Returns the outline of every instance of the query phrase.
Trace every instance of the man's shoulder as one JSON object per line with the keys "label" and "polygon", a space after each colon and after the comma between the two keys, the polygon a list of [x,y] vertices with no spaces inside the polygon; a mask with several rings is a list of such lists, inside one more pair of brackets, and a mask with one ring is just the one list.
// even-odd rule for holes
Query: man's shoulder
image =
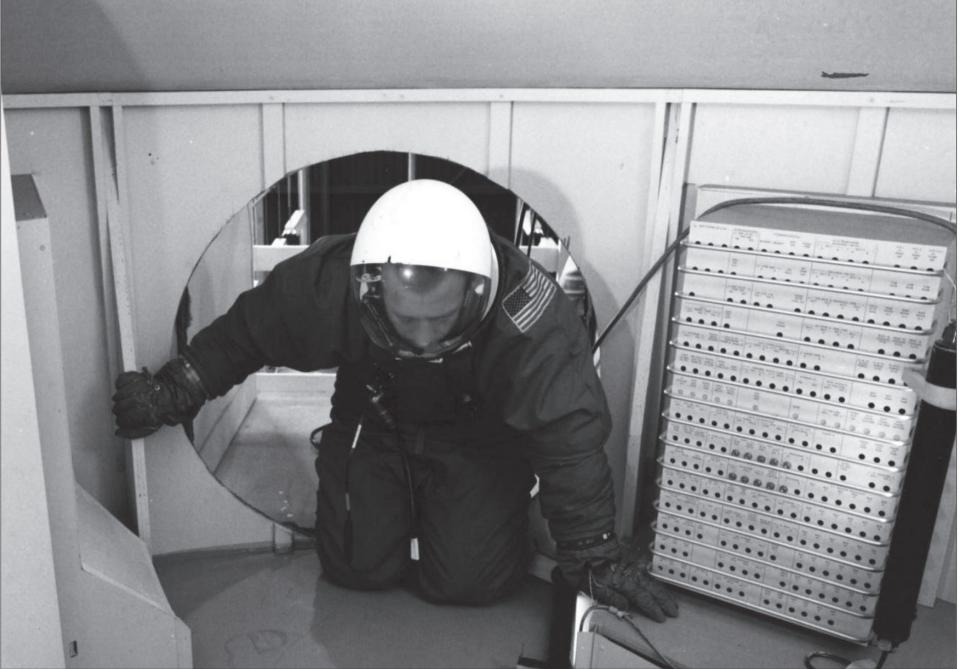
{"label": "man's shoulder", "polygon": [[331,264],[339,265],[344,263],[348,264],[356,234],[348,234],[346,235],[329,235],[320,237],[300,252],[280,262],[273,268],[272,272],[280,276],[289,275],[301,276],[305,273],[314,273]]}
{"label": "man's shoulder", "polygon": [[548,331],[565,328],[573,312],[572,307],[559,285],[545,269],[507,241],[501,240],[496,246],[501,267],[497,301],[494,306],[495,329],[503,336],[537,339]]}
{"label": "man's shoulder", "polygon": [[294,261],[293,264],[320,261],[330,259],[345,259],[349,260],[356,234],[352,233],[349,234],[327,235],[318,238],[305,249],[285,262]]}
{"label": "man's shoulder", "polygon": [[355,234],[347,235],[332,235],[320,237],[301,252],[277,264],[272,270],[270,283],[281,291],[282,296],[311,295],[315,293],[317,286],[323,285],[326,293],[332,291],[336,285],[347,283],[349,261],[353,245]]}

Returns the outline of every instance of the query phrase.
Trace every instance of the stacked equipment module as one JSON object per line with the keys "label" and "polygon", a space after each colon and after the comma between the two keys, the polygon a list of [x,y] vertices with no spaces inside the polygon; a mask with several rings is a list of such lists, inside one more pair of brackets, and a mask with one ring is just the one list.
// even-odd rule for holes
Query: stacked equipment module
{"label": "stacked equipment module", "polygon": [[652,572],[663,580],[854,642],[869,642],[920,401],[904,379],[912,372],[921,373],[949,305],[943,298],[943,272],[952,235],[906,218],[816,207],[748,205],[726,209],[692,222],[677,268],[662,406],[661,449]]}

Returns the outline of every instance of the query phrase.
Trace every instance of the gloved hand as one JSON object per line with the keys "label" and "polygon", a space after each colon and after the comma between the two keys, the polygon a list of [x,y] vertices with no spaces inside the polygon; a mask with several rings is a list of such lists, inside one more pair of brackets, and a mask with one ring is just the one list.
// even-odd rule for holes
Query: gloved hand
{"label": "gloved hand", "polygon": [[166,363],[154,376],[145,368],[139,372],[123,372],[116,378],[113,410],[117,426],[116,434],[129,439],[138,439],[153,433],[163,425],[176,425],[193,419],[208,397],[197,374],[184,358],[176,358]]}
{"label": "gloved hand", "polygon": [[588,567],[584,575],[581,589],[599,602],[623,610],[635,609],[657,622],[664,622],[667,616],[675,618],[678,614],[678,606],[665,586],[651,578],[648,571],[649,564],[646,559],[625,557],[617,561],[607,562],[595,567]]}
{"label": "gloved hand", "polygon": [[622,545],[614,533],[608,532],[598,536],[577,541],[557,542],[557,563],[564,580],[570,585],[578,588],[599,602],[625,611],[635,609],[658,622],[663,622],[667,616],[674,617],[678,615],[678,607],[666,587],[649,576],[648,563],[641,545],[634,539]]}

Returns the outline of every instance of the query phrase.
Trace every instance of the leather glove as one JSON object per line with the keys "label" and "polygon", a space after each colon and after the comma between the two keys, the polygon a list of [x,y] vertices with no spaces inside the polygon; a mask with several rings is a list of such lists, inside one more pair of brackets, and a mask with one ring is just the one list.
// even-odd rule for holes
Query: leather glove
{"label": "leather glove", "polygon": [[566,583],[578,588],[600,603],[625,611],[635,609],[657,622],[663,622],[667,616],[674,617],[678,615],[678,607],[666,587],[649,576],[648,561],[643,555],[643,548],[634,540],[622,545],[614,533],[610,532],[601,535],[576,541],[558,542],[557,560],[560,571]]}
{"label": "leather glove", "polygon": [[113,411],[117,426],[116,434],[127,439],[138,439],[153,433],[163,425],[176,425],[193,419],[207,399],[207,395],[196,372],[185,359],[178,357],[168,362],[154,376],[145,368],[138,372],[123,372],[116,378]]}
{"label": "leather glove", "polygon": [[624,610],[635,609],[657,622],[664,622],[667,616],[675,618],[678,614],[678,606],[666,587],[649,576],[649,562],[645,558],[625,557],[617,561],[608,562],[596,567],[588,567],[581,583],[581,589],[599,602]]}

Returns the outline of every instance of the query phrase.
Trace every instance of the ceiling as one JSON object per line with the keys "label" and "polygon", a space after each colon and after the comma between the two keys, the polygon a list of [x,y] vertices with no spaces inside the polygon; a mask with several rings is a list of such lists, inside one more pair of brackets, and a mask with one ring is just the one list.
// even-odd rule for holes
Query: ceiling
{"label": "ceiling", "polygon": [[240,90],[429,88],[705,88],[956,92],[956,2],[945,0],[625,0],[392,0],[1,0],[2,93]]}

